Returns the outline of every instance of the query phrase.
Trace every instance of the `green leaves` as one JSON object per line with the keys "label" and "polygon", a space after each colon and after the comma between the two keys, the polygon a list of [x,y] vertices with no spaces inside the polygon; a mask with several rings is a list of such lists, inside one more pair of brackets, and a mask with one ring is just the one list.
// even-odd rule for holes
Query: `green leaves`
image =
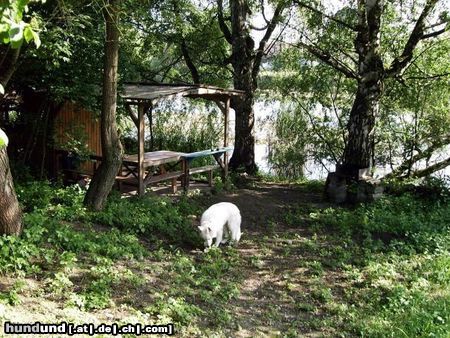
{"label": "green leaves", "polygon": [[7,136],[1,128],[0,130],[0,148],[5,147],[3,146],[7,146],[9,141]]}
{"label": "green leaves", "polygon": [[38,34],[34,31],[32,26],[37,26],[33,20],[31,24],[23,21],[23,13],[28,11],[28,7],[27,6],[30,0],[18,0],[10,2],[0,2],[0,43],[6,44],[10,43],[12,48],[18,48],[22,45],[24,38],[27,43],[33,41],[38,49],[41,43]]}
{"label": "green leaves", "polygon": [[13,49],[14,48],[18,48],[22,45],[23,39],[23,27],[25,23],[24,24],[22,21],[17,24],[18,23],[12,23],[10,26],[8,34],[9,36],[9,41]]}
{"label": "green leaves", "polygon": [[39,48],[41,44],[41,42],[39,36],[30,26],[26,26],[24,30],[24,35],[23,35],[27,43],[31,42],[29,41],[34,41],[35,44],[37,48]]}

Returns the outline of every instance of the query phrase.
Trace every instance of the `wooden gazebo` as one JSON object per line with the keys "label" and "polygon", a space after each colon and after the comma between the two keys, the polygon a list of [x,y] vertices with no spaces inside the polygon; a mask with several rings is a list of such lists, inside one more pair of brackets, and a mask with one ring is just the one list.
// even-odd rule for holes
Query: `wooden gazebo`
{"label": "wooden gazebo", "polygon": [[[124,85],[121,96],[125,103],[127,110],[138,129],[138,154],[134,156],[137,167],[138,191],[139,195],[143,195],[147,184],[157,181],[157,179],[151,177],[151,175],[145,176],[145,168],[151,166],[178,160],[183,160],[183,178],[185,190],[189,185],[189,163],[194,158],[202,156],[213,155],[218,162],[222,167],[225,178],[228,173],[228,152],[231,148],[228,147],[229,118],[230,104],[231,98],[243,95],[243,91],[227,89],[204,85],[170,84],[156,84],[128,83]],[[144,147],[145,129],[145,112],[150,109],[150,117],[153,112],[153,107],[161,100],[175,97],[198,98],[214,101],[218,106],[224,115],[224,135],[223,148],[205,150],[189,154],[170,152],[172,151],[164,151],[145,153]],[[173,178],[182,176],[177,174],[164,174],[160,180]],[[137,107],[137,114],[133,111],[132,106]],[[219,159],[223,155],[223,162]],[[124,163],[126,163],[126,157]]]}

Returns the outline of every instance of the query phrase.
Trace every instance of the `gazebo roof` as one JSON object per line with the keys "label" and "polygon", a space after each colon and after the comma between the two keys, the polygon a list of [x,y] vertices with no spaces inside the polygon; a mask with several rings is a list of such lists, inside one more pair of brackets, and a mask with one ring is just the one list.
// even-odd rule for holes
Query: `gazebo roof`
{"label": "gazebo roof", "polygon": [[177,84],[155,84],[133,83],[127,83],[123,86],[123,90],[121,95],[124,100],[130,102],[142,102],[147,101],[154,102],[160,99],[167,98],[171,98],[179,96],[183,97],[200,98],[216,101],[223,101],[234,96],[240,96],[244,94],[244,92],[240,90],[230,89],[225,89],[217,87],[205,85]]}

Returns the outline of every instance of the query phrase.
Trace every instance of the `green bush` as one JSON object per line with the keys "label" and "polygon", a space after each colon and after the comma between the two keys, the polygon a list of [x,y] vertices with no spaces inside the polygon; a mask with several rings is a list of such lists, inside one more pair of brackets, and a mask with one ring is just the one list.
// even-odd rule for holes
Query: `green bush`
{"label": "green bush", "polygon": [[430,177],[432,176],[421,179],[416,179],[396,180],[394,179],[388,182],[386,186],[386,193],[396,196],[401,196],[407,193],[428,201],[449,203],[450,199],[450,176],[436,177]]}
{"label": "green bush", "polygon": [[173,244],[198,246],[201,242],[195,227],[187,216],[196,212],[193,208],[189,206],[188,201],[183,199],[176,203],[167,198],[159,197],[150,197],[146,196],[145,198],[132,198],[124,199],[117,197],[110,200],[102,212],[92,214],[92,221],[102,224],[116,227],[122,230],[137,234],[144,234],[151,240],[161,239]]}
{"label": "green bush", "polygon": [[49,249],[44,245],[45,239],[48,232],[46,226],[50,224],[51,220],[40,214],[27,214],[24,218],[25,228],[21,237],[3,235],[0,239],[0,273],[15,272],[22,275],[26,274],[39,272],[44,261],[52,256]]}
{"label": "green bush", "polygon": [[[446,337],[450,327],[450,295],[448,286],[450,281],[450,203],[444,203],[442,198],[432,198],[428,195],[410,191],[406,193],[386,197],[370,204],[359,206],[353,209],[331,208],[309,214],[313,221],[313,229],[327,238],[333,238],[335,245],[344,248],[350,255],[341,256],[341,264],[334,265],[348,270],[346,301],[351,305],[344,315],[341,331],[367,337]],[[324,258],[322,265],[332,257],[337,258],[336,249],[332,249]],[[301,219],[295,211],[288,214],[290,221],[296,223]]]}
{"label": "green bush", "polygon": [[75,230],[72,225],[53,223],[49,227],[49,235],[47,242],[52,244],[56,248],[62,251],[67,251],[79,254],[90,254],[96,256],[103,256],[111,259],[128,258],[140,258],[144,255],[145,251],[139,242],[138,238],[132,234],[125,234],[121,232],[116,228],[103,231],[96,231],[85,229],[82,231]]}
{"label": "green bush", "polygon": [[14,271],[15,272],[30,273],[39,271],[40,269],[36,264],[31,263],[36,257],[40,256],[41,251],[39,247],[32,243],[29,243],[15,236],[5,236],[0,237],[0,272],[3,273]]}
{"label": "green bush", "polygon": [[[130,198],[124,199],[118,194],[112,193],[104,210],[100,212],[88,212],[83,205],[84,191],[76,185],[65,187],[55,186],[46,181],[38,181],[20,185],[17,190],[19,199],[25,212],[34,215],[40,214],[49,217],[53,220],[93,222],[117,228],[130,234],[143,234],[152,240],[161,239],[171,244],[199,246],[201,242],[195,228],[187,216],[198,213],[196,207],[192,205],[192,201],[184,197],[175,202],[167,198],[159,197]],[[64,243],[63,233],[71,227],[61,226],[56,229],[60,237],[55,241],[66,246],[88,245],[81,242],[85,239],[79,234],[70,231],[65,236],[75,236],[75,238],[67,237]],[[114,240],[111,236],[108,240]],[[104,237],[100,236],[99,241]],[[117,233],[112,232],[112,236]],[[116,235],[120,237],[124,235]]]}
{"label": "green bush", "polygon": [[24,212],[30,212],[36,209],[41,209],[47,207],[50,203],[54,194],[54,190],[51,186],[49,182],[45,181],[32,181],[22,185],[18,185],[16,188],[17,195],[19,200],[22,205]]}
{"label": "green bush", "polygon": [[194,320],[196,316],[202,313],[201,309],[197,306],[193,304],[189,304],[183,297],[179,297],[175,298],[171,297],[166,294],[156,294],[157,300],[155,303],[145,309],[145,311],[153,315],[164,319],[169,322],[173,322],[181,326],[185,326],[189,324]]}
{"label": "green bush", "polygon": [[86,209],[83,207],[84,191],[77,185],[66,187],[61,187],[55,186],[47,181],[33,181],[18,186],[17,189],[18,198],[23,208],[24,212],[29,213],[35,211],[40,211],[40,212],[58,219],[71,221],[76,219],[78,220],[82,220],[87,216]]}
{"label": "green bush", "polygon": [[121,233],[117,228],[106,231],[97,231],[85,228],[78,230],[71,225],[46,216],[39,212],[33,212],[24,216],[24,231],[21,237],[3,235],[0,239],[0,273],[12,272],[21,275],[36,273],[52,266],[65,266],[70,263],[70,253],[78,255],[90,255],[94,257],[99,256],[111,259],[128,258],[141,258],[146,252],[135,235]]}
{"label": "green bush", "polygon": [[410,244],[413,249],[421,251],[440,246],[439,242],[448,240],[447,234],[450,227],[450,204],[443,204],[426,201],[407,194],[407,195],[386,197],[371,204],[361,206],[353,210],[341,208],[329,208],[317,213],[310,214],[315,220],[317,225],[334,229],[341,233],[360,239],[379,240],[395,245],[399,244],[398,240],[401,240],[402,245]]}

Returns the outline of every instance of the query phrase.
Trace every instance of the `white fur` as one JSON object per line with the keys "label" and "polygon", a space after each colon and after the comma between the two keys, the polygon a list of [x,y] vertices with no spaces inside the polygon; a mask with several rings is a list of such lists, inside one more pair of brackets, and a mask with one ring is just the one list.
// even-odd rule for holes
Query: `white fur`
{"label": "white fur", "polygon": [[211,247],[213,239],[215,238],[214,246],[218,247],[220,243],[227,243],[225,237],[229,236],[232,241],[236,243],[239,242],[241,235],[241,231],[240,227],[241,223],[241,217],[240,212],[236,205],[226,202],[222,202],[210,206],[202,215],[201,220],[201,224],[199,227],[201,237],[205,240],[204,244],[206,248]]}

